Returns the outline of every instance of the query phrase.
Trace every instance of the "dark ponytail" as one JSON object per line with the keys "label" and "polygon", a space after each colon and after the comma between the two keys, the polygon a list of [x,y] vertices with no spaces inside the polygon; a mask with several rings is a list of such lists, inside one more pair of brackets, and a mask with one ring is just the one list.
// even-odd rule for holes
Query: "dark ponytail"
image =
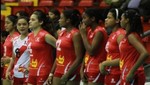
{"label": "dark ponytail", "polygon": [[143,28],[141,20],[141,18],[140,14],[136,11],[132,9],[128,10],[124,13],[125,18],[128,18],[129,19],[130,29],[128,30],[126,35],[128,35],[132,32],[135,32],[139,34],[140,35],[144,34],[143,33]]}
{"label": "dark ponytail", "polygon": [[66,18],[71,20],[71,23],[73,26],[78,28],[78,24],[79,25],[81,20],[81,16],[79,11],[75,9],[67,9],[63,11],[63,13]]}

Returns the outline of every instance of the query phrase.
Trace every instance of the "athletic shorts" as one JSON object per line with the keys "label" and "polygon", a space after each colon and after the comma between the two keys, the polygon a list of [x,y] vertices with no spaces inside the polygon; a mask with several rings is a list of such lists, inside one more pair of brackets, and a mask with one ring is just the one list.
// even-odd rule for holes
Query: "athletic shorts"
{"label": "athletic shorts", "polygon": [[[76,80],[77,82],[79,80],[80,82],[80,75],[78,74],[73,74],[75,75],[71,75],[69,78],[70,81]],[[60,78],[65,74],[57,73],[55,72],[54,75],[56,77]]]}
{"label": "athletic shorts", "polygon": [[[120,85],[144,85],[145,81],[145,75],[143,71],[139,71],[134,77],[133,81],[131,83],[127,82],[126,81],[125,79],[121,79],[121,81]],[[126,75],[125,74],[125,76],[126,76]]]}
{"label": "athletic shorts", "polygon": [[27,83],[35,85],[43,85],[47,79],[48,77],[48,75],[40,76],[34,76],[30,75],[26,80]]}
{"label": "athletic shorts", "polygon": [[120,74],[107,74],[109,75],[105,75],[105,78],[104,83],[107,85],[119,85],[120,83],[119,79],[120,81]]}
{"label": "athletic shorts", "polygon": [[27,78],[18,78],[14,77],[13,85],[27,85],[27,83],[25,82]]}
{"label": "athletic shorts", "polygon": [[99,83],[104,83],[104,79],[105,75],[103,75],[99,72],[100,73],[95,73],[85,72],[85,73],[87,77],[88,82],[98,83],[101,82]]}

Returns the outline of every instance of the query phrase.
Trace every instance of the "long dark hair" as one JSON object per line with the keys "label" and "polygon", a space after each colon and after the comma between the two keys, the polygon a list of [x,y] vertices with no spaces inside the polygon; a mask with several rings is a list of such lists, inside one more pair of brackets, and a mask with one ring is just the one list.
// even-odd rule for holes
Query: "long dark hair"
{"label": "long dark hair", "polygon": [[29,17],[29,14],[25,11],[24,11],[20,10],[22,11],[17,11],[16,14],[19,13],[20,16],[24,16]]}
{"label": "long dark hair", "polygon": [[13,26],[15,26],[17,22],[17,16],[13,15],[8,15],[7,17],[13,24]]}
{"label": "long dark hair", "polygon": [[49,9],[49,12],[53,12],[51,13],[55,14],[55,17],[56,15],[58,20],[60,17],[60,13],[57,9],[53,8]]}
{"label": "long dark hair", "polygon": [[124,11],[118,8],[113,8],[108,11],[112,13],[114,18],[116,19],[120,19],[121,21],[121,16],[123,12]]}
{"label": "long dark hair", "polygon": [[130,9],[126,11],[125,11],[124,15],[126,19],[127,17],[129,20],[130,27],[126,34],[126,36],[130,34],[131,32],[135,32],[139,34],[139,35],[143,35],[143,28],[141,20],[141,16],[140,15],[136,10]]}
{"label": "long dark hair", "polygon": [[48,24],[49,24],[49,20],[45,13],[43,11],[39,10],[36,10],[32,13],[38,16],[37,17],[39,21],[43,21],[43,24],[41,25],[44,30],[49,31],[50,28]]}
{"label": "long dark hair", "polygon": [[71,21],[71,23],[73,26],[78,28],[78,24],[79,25],[81,20],[81,16],[79,11],[75,9],[67,9],[62,12],[64,15],[66,19],[70,19]]}
{"label": "long dark hair", "polygon": [[16,27],[17,20],[17,16],[15,15],[8,15],[7,18],[12,22],[14,27],[16,28],[14,28],[16,32],[17,31],[18,31]]}
{"label": "long dark hair", "polygon": [[102,18],[102,13],[100,9],[98,8],[88,8],[84,11],[90,18],[93,17],[94,17],[97,24],[98,23],[99,23],[100,20],[104,20]]}

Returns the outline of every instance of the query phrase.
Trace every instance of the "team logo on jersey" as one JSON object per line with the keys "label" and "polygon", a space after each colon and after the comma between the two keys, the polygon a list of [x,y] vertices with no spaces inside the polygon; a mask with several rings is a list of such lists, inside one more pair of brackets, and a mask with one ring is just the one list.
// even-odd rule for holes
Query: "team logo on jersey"
{"label": "team logo on jersey", "polygon": [[84,60],[86,66],[87,64],[89,59],[89,55],[86,55],[85,58],[85,62]]}
{"label": "team logo on jersey", "polygon": [[108,62],[109,61],[112,60],[112,56],[108,54],[107,57]]}
{"label": "team logo on jersey", "polygon": [[65,59],[64,60],[64,56],[59,55],[57,59],[56,59],[59,64],[63,64]]}
{"label": "team logo on jersey", "polygon": [[38,63],[37,59],[33,60],[35,59],[32,59],[31,64],[32,67],[35,68],[37,67]]}
{"label": "team logo on jersey", "polygon": [[8,67],[9,64],[6,64],[3,66]]}
{"label": "team logo on jersey", "polygon": [[40,42],[40,38],[38,36],[35,40],[36,42]]}
{"label": "team logo on jersey", "polygon": [[120,60],[120,64],[119,64],[121,71],[124,63],[124,60]]}
{"label": "team logo on jersey", "polygon": [[27,46],[27,41],[25,41],[24,44],[25,45]]}

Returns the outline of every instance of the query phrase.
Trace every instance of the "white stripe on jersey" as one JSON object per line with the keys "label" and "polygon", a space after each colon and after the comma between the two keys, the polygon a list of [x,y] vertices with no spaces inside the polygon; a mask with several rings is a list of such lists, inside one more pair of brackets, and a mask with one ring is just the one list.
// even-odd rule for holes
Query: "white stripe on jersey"
{"label": "white stripe on jersey", "polygon": [[14,67],[14,71],[13,69],[14,73],[14,76],[18,78],[28,77],[28,75],[26,75],[22,72],[19,72],[19,67],[26,68],[28,68],[30,57],[29,58],[29,53],[27,49],[27,43],[28,37],[27,37],[22,40],[21,41],[20,36],[18,36],[18,37],[14,39],[13,44],[13,53],[16,55],[15,51],[18,47],[19,49],[22,48],[24,45],[26,48],[22,54],[20,56],[17,62]]}

